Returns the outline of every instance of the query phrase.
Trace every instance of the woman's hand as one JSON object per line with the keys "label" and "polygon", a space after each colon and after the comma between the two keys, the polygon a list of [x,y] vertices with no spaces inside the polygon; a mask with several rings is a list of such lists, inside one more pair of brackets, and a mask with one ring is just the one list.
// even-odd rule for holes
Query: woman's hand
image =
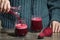
{"label": "woman's hand", "polygon": [[0,0],[0,12],[9,12],[10,8],[10,4],[9,0]]}
{"label": "woman's hand", "polygon": [[60,32],[60,24],[59,22],[58,32]]}
{"label": "woman's hand", "polygon": [[56,32],[54,33],[58,32],[57,33],[60,32],[60,23],[57,21],[53,21],[51,24],[52,29],[53,27],[53,32]]}

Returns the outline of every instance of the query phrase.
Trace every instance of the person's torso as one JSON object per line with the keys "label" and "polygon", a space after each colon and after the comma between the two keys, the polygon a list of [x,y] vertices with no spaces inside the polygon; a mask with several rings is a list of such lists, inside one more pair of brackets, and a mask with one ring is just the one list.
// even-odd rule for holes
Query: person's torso
{"label": "person's torso", "polygon": [[11,4],[11,6],[21,6],[20,13],[20,17],[24,19],[28,25],[29,27],[31,23],[31,19],[33,15],[40,17],[44,20],[41,21],[43,22],[43,26],[47,26],[49,21],[49,17],[47,5],[47,0],[10,0]]}

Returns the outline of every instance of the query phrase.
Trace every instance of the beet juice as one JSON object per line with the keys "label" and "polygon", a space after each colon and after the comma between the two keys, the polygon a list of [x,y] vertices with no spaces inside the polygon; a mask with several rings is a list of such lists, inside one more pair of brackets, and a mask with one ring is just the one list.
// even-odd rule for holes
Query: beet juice
{"label": "beet juice", "polygon": [[27,33],[27,25],[25,24],[16,24],[15,27],[16,25],[15,34],[18,36],[25,36]]}
{"label": "beet juice", "polygon": [[31,24],[31,30],[36,32],[37,31],[41,31],[42,29],[42,19],[38,17],[34,17],[33,19],[32,17]]}

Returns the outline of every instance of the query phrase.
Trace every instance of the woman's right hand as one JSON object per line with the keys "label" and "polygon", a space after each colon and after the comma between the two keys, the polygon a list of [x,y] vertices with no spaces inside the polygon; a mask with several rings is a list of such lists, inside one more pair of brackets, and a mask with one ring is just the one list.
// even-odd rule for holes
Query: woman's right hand
{"label": "woman's right hand", "polygon": [[0,12],[9,12],[10,10],[10,6],[11,8],[9,0],[0,0]]}

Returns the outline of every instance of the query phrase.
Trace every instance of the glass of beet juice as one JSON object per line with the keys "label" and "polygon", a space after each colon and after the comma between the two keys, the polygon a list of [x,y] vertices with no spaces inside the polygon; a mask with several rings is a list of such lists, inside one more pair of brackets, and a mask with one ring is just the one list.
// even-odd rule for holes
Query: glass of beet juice
{"label": "glass of beet juice", "polygon": [[[21,6],[17,6],[19,7],[11,7],[10,11],[7,13],[13,15],[18,19],[16,20],[20,20],[20,16],[18,15],[21,14],[17,12],[19,11]],[[7,29],[6,29],[8,33],[14,32],[15,27],[10,28],[10,27]],[[15,22],[14,25],[12,26],[15,26]]]}
{"label": "glass of beet juice", "polygon": [[43,27],[42,26],[42,18],[37,16],[33,16],[31,20],[31,30],[34,32],[40,32],[41,31]]}
{"label": "glass of beet juice", "polygon": [[17,19],[15,23],[15,28],[14,29],[16,30],[14,31],[17,36],[25,36],[27,33],[27,26],[25,22],[21,19],[19,15],[21,13],[17,12],[19,11],[21,6],[17,7],[11,7],[11,11],[10,9],[9,14],[10,14],[14,15]]}
{"label": "glass of beet juice", "polygon": [[18,36],[25,36],[27,33],[28,32],[27,25],[24,21],[24,20],[21,19],[21,20],[16,23],[15,26],[15,34]]}

